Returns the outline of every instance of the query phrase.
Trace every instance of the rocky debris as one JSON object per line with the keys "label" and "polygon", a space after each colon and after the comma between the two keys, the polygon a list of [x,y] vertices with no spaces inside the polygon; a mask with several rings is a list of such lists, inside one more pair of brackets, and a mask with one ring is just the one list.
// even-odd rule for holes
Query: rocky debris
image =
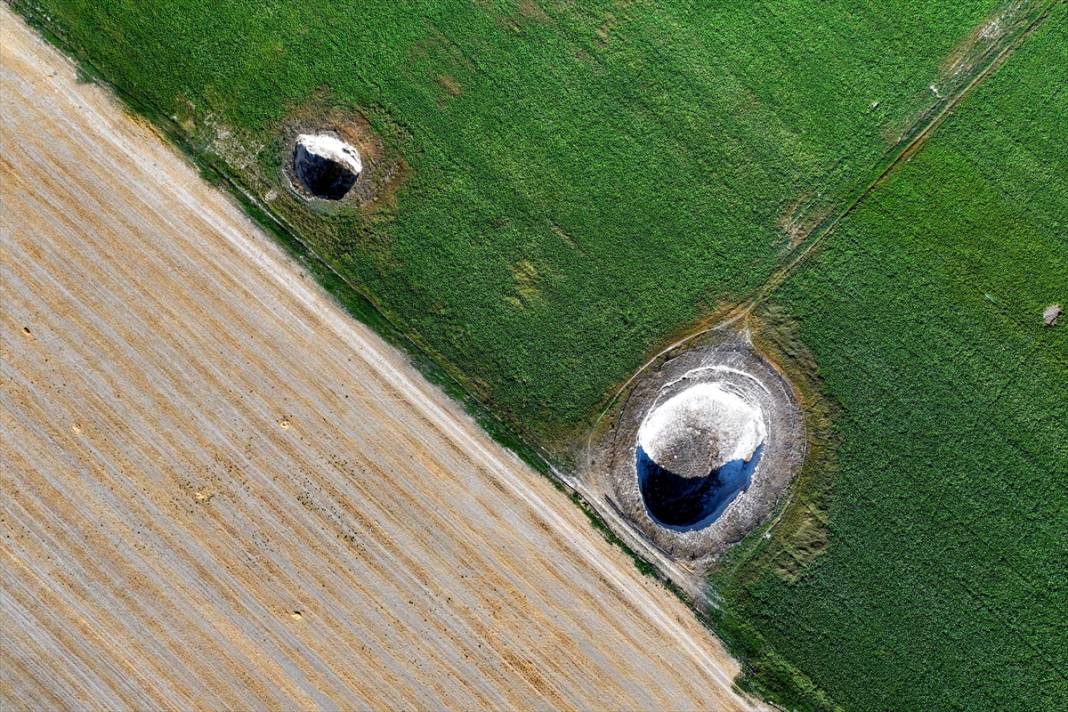
{"label": "rocky debris", "polygon": [[651,409],[639,427],[636,466],[641,494],[652,518],[659,523],[679,527],[701,526],[711,521],[722,512],[739,493],[747,488],[758,458],[754,458],[766,437],[766,425],[758,403],[752,403],[714,381],[698,383],[674,395]]}
{"label": "rocky debris", "polygon": [[705,477],[709,471],[736,459],[748,460],[765,437],[765,425],[758,405],[752,404],[714,382],[695,385],[673,396],[649,412],[639,428],[639,443],[648,455],[661,465],[684,477]]}
{"label": "rocky debris", "polygon": [[1055,326],[1059,318],[1063,312],[1062,307],[1058,304],[1051,304],[1043,311],[1043,322],[1046,327],[1051,327]]}
{"label": "rocky debris", "polygon": [[304,189],[314,197],[329,200],[339,200],[345,196],[356,183],[363,169],[362,162],[358,151],[352,146],[333,136],[322,134],[302,134],[298,137],[293,156],[293,173]]}

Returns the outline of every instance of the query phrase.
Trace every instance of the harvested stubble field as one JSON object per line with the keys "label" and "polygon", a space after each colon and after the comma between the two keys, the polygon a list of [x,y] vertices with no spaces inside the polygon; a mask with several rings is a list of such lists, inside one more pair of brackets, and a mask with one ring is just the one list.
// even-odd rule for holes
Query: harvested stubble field
{"label": "harvested stubble field", "polygon": [[263,234],[146,126],[131,119],[100,88],[76,84],[74,68],[2,8],[2,322],[3,611],[0,708],[17,709],[577,708],[747,708],[729,685],[738,668],[680,601],[637,571],[624,553],[607,543],[553,485],[505,452],[383,342],[347,317]]}

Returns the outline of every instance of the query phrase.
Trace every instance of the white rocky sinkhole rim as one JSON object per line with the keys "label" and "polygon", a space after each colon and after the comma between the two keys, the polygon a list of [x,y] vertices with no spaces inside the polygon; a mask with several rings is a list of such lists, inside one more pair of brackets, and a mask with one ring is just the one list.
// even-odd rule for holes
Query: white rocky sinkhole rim
{"label": "white rocky sinkhole rim", "polygon": [[[696,383],[652,408],[641,423],[638,433],[638,444],[653,461],[677,475],[687,477],[703,477],[731,461],[740,460],[748,462],[767,437],[767,428],[763,412],[759,405],[753,403],[717,382]],[[679,449],[680,441],[699,437],[702,442],[688,444],[691,452],[698,455],[687,462],[680,462],[670,454]]]}
{"label": "white rocky sinkhole rim", "polygon": [[362,171],[362,161],[358,150],[353,146],[333,136],[326,134],[300,134],[297,139],[297,145],[314,155],[339,163],[352,173],[358,176]]}

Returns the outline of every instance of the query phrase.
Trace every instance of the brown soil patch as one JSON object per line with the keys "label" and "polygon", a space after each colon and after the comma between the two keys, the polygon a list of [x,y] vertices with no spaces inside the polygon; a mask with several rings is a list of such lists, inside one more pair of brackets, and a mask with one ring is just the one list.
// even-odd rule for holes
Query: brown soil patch
{"label": "brown soil patch", "polygon": [[802,576],[810,562],[824,552],[830,543],[827,508],[837,467],[835,453],[839,443],[833,431],[833,422],[839,413],[838,406],[824,395],[815,358],[799,337],[797,324],[781,306],[763,305],[750,319],[754,342],[769,361],[789,378],[795,389],[806,423],[806,459],[797,478],[790,501],[774,520],[774,526],[747,567],[749,571],[762,571],[770,568],[787,581],[793,582]]}
{"label": "brown soil patch", "polygon": [[788,248],[793,249],[805,242],[813,232],[832,212],[832,207],[828,203],[816,201],[812,192],[806,192],[795,200],[780,217],[777,223],[778,227],[789,239]]}
{"label": "brown soil patch", "polygon": [[[729,548],[760,526],[781,504],[805,457],[805,429],[796,394],[781,372],[756,350],[748,332],[727,327],[707,332],[658,356],[628,389],[624,397],[607,414],[589,448],[584,480],[588,498],[600,509],[613,510],[629,530],[616,532],[627,541],[639,540],[668,561],[685,564],[691,571],[704,571]],[[767,431],[760,459],[747,490],[713,521],[694,528],[666,528],[651,517],[640,492],[635,462],[635,451],[640,425],[654,404],[696,383],[723,383],[732,393],[745,394],[746,399],[760,406]]]}
{"label": "brown soil patch", "polygon": [[457,97],[461,95],[463,90],[461,85],[455,77],[447,74],[442,74],[437,77],[438,82],[446,91],[451,97]]}

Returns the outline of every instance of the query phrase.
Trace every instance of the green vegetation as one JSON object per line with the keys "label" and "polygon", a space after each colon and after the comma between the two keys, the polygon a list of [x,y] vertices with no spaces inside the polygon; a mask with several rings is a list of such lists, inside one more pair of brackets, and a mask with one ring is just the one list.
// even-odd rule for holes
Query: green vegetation
{"label": "green vegetation", "polygon": [[1068,645],[1064,637],[1068,597],[1068,328],[1044,329],[1040,317],[1046,304],[1068,301],[1068,97],[1063,80],[1068,63],[1068,7],[1062,5],[995,75],[977,90],[914,158],[871,195],[830,235],[823,250],[772,296],[797,318],[800,337],[816,357],[824,391],[838,401],[836,471],[829,523],[829,547],[796,583],[763,563],[724,577],[727,626],[737,636],[759,637],[848,709],[1068,709]]}
{"label": "green vegetation", "polygon": [[[869,194],[864,192],[910,137],[984,66],[983,48],[1018,29],[996,0],[738,3],[410,3],[17,0],[14,5],[169,132],[216,180],[225,182],[354,314],[420,351],[482,401],[532,445],[561,451],[654,346],[721,306],[749,296],[859,196],[865,195],[758,313],[764,345],[784,363],[805,396],[814,445],[793,501],[770,537],[747,540],[714,579],[723,603],[712,622],[748,664],[748,686],[789,706],[864,709],[1068,709],[1068,649],[1062,632],[1068,611],[1068,327],[1041,328],[1041,308],[1068,297],[1068,92],[1068,11],[1063,3],[915,154]],[[295,122],[358,115],[367,119],[389,160],[407,165],[395,196],[374,210],[309,210],[280,190],[285,133]],[[1029,22],[1049,2],[1019,12]]]}
{"label": "green vegetation", "polygon": [[852,3],[589,3],[373,3],[225,0],[217,2],[22,0],[17,9],[53,30],[64,44],[120,89],[139,110],[173,126],[195,154],[218,162],[262,197],[278,180],[279,132],[294,115],[360,111],[411,168],[395,207],[373,216],[339,213],[300,215],[283,204],[274,206],[315,251],[356,285],[397,325],[515,428],[542,443],[580,433],[612,385],[628,377],[657,342],[724,302],[735,302],[758,286],[783,257],[789,241],[784,226],[799,240],[837,198],[865,180],[911,121],[936,101],[928,85],[952,83],[942,62],[995,7],[995,0],[899,0],[865,7]]}

